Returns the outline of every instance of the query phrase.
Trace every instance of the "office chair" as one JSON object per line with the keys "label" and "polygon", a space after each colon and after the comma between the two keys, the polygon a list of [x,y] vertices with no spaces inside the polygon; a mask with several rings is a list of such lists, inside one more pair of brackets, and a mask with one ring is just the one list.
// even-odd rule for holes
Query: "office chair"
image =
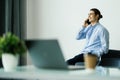
{"label": "office chair", "polygon": [[100,60],[99,66],[107,67],[114,68],[120,68],[120,50],[118,50],[110,49],[107,54],[103,54],[101,57],[101,62]]}

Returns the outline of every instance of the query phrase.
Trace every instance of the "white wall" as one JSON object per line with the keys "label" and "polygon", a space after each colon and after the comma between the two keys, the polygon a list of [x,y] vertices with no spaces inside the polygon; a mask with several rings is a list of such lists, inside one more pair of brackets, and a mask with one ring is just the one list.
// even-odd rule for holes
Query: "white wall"
{"label": "white wall", "polygon": [[30,39],[42,39],[40,38],[49,39],[58,39],[60,43],[66,59],[67,59],[74,56],[74,55],[79,54],[82,49],[84,46],[85,42],[84,40],[80,41],[78,41],[75,39],[78,32],[83,22],[83,20],[87,18],[89,10],[95,7],[99,9],[103,15],[103,19],[100,20],[101,24],[102,24],[109,30],[110,34],[110,48],[115,49],[120,49],[120,40],[119,36],[120,32],[120,11],[119,6],[120,0],[28,0],[27,3],[27,38]]}

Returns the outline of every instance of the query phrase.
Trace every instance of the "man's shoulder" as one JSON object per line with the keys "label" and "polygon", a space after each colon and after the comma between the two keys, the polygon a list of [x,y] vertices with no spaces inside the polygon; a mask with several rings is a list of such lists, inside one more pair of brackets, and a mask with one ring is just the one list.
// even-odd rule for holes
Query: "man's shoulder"
{"label": "man's shoulder", "polygon": [[103,30],[107,30],[106,27],[105,27],[101,24],[99,23],[97,26],[98,29]]}
{"label": "man's shoulder", "polygon": [[96,26],[97,28],[96,27],[97,31],[101,32],[105,32],[109,33],[106,27],[105,27],[101,24],[100,23]]}

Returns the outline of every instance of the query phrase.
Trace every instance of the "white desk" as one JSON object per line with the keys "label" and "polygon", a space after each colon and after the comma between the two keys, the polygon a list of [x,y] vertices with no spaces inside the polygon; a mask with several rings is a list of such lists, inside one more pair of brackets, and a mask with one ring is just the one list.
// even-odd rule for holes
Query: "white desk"
{"label": "white desk", "polygon": [[65,70],[56,70],[42,69],[38,69],[32,66],[27,66],[23,67],[18,67],[15,71],[11,72],[4,72],[4,71],[1,67],[0,72],[0,78],[15,79],[24,79],[33,80],[31,79],[38,80],[120,80],[120,70],[114,69],[109,70],[111,71],[111,74],[106,76],[105,75],[101,75],[101,74],[96,72],[96,74],[89,74],[89,75],[84,73],[84,70],[73,70],[69,71]]}

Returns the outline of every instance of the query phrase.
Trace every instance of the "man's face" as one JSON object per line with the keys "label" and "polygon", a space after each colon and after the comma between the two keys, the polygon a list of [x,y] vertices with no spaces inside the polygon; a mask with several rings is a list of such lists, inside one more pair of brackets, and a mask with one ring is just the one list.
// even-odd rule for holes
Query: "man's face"
{"label": "man's face", "polygon": [[88,15],[89,22],[94,22],[98,20],[98,15],[95,15],[94,11],[90,11]]}

